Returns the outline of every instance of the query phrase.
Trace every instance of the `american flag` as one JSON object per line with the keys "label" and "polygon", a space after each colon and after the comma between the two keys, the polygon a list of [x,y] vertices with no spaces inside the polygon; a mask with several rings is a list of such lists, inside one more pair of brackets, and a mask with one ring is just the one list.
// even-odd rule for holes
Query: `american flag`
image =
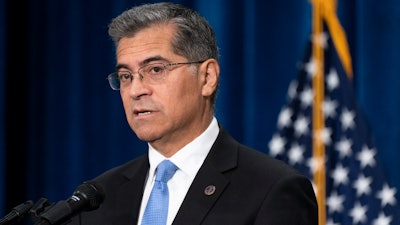
{"label": "american flag", "polygon": [[[391,186],[386,179],[379,161],[378,151],[374,143],[368,125],[356,103],[351,80],[347,77],[328,32],[324,32],[318,40],[323,44],[324,58],[324,99],[321,107],[325,121],[322,138],[325,149],[324,161],[325,165],[325,189],[326,225],[385,225],[400,224],[399,200],[395,196],[399,194],[395,187]],[[291,82],[288,91],[288,103],[282,108],[277,121],[277,130],[269,142],[269,155],[284,161],[296,168],[313,181],[313,174],[317,164],[313,156],[312,126],[313,100],[314,92],[312,84],[312,78],[316,68],[315,61],[312,56],[312,38],[303,61],[299,65],[299,73],[297,79]]]}

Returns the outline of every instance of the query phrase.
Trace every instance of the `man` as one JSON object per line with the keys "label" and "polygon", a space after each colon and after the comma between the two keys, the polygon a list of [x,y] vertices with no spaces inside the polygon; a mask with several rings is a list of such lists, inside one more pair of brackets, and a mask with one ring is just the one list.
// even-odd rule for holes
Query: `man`
{"label": "man", "polygon": [[98,209],[75,216],[69,224],[103,225],[145,224],[146,206],[150,201],[158,164],[166,158],[176,166],[176,171],[170,180],[166,181],[169,192],[169,199],[167,206],[152,214],[157,214],[165,209],[168,213],[163,224],[186,225],[243,225],[247,224],[272,225],[298,224],[309,225],[317,224],[317,204],[311,183],[307,178],[285,164],[260,152],[249,148],[235,141],[217,121],[214,110],[220,71],[218,60],[218,50],[213,30],[205,19],[196,12],[183,6],[170,3],[158,3],[138,6],[124,12],[113,20],[109,26],[109,33],[115,43],[116,49],[116,72],[108,76],[111,87],[120,92],[127,120],[131,128],[141,140],[148,142],[149,149],[147,154],[108,171],[94,179],[105,191],[105,199]]}

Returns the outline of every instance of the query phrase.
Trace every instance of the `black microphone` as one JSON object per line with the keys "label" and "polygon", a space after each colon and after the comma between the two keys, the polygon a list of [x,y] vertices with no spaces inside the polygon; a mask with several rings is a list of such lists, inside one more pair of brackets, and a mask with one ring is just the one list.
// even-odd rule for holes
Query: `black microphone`
{"label": "black microphone", "polygon": [[82,211],[90,211],[99,208],[104,199],[104,190],[98,184],[91,182],[85,182],[78,187],[71,197],[66,200],[60,201],[56,203],[48,209],[39,215],[40,220],[34,225],[55,225],[61,224],[65,222],[75,215]]}
{"label": "black microphone", "polygon": [[10,225],[16,222],[19,222],[32,207],[33,206],[33,202],[30,200],[27,201],[13,208],[11,212],[9,213],[4,217],[0,220],[0,225]]}

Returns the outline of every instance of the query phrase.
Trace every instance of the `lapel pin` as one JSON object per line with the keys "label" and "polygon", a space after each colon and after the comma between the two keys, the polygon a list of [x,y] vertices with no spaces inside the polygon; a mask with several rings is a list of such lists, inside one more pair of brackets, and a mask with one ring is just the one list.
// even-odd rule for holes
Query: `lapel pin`
{"label": "lapel pin", "polygon": [[213,195],[215,193],[216,189],[216,187],[214,185],[210,185],[206,187],[204,191],[204,194],[208,196]]}

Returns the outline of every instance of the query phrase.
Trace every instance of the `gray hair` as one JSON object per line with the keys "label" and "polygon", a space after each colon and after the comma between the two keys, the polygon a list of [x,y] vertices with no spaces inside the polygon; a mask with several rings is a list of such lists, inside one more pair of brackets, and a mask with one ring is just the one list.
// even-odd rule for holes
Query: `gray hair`
{"label": "gray hair", "polygon": [[[197,12],[191,9],[178,4],[163,2],[164,3],[146,4],[137,6],[127,10],[112,20],[109,26],[108,32],[116,47],[122,37],[132,37],[138,32],[153,25],[172,24],[176,25],[176,32],[171,42],[173,52],[178,55],[185,57],[190,61],[197,61],[206,60],[212,58],[219,61],[219,55],[217,43],[214,31],[206,19]],[[211,102],[214,109],[217,89],[211,97]]]}
{"label": "gray hair", "polygon": [[175,25],[177,29],[177,31],[172,41],[172,47],[175,54],[185,57],[190,61],[198,61],[212,58],[218,61],[219,54],[215,35],[214,31],[205,18],[195,11],[178,4],[163,2],[165,3],[146,4],[129,9],[111,21],[108,32],[116,46],[122,37],[132,37],[141,30],[157,24],[167,24],[171,23]]}

